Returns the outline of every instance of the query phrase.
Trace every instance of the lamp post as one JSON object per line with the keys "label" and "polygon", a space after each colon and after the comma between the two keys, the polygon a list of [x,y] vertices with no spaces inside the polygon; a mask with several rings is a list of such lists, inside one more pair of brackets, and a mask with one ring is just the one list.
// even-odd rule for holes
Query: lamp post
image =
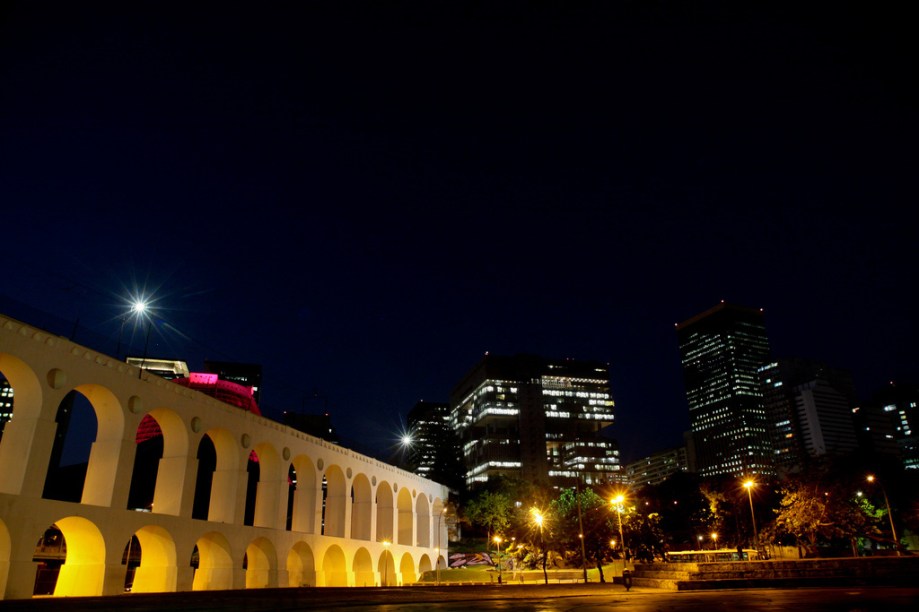
{"label": "lamp post", "polygon": [[751,515],[754,537],[753,547],[757,550],[758,542],[758,537],[753,503],[751,490],[756,485],[755,481],[748,479],[743,483],[743,487],[747,490],[749,502],[751,510]]}
{"label": "lamp post", "polygon": [[618,526],[620,538],[619,540],[623,551],[623,559],[625,552],[625,542],[623,532],[622,521],[621,517],[623,508],[624,498],[623,494],[619,494],[610,501],[615,507],[618,517]]}
{"label": "lamp post", "polygon": [[717,550],[717,545],[718,533],[716,532],[712,532],[711,535],[712,540],[713,544],[713,550]]}
{"label": "lamp post", "polygon": [[895,549],[897,556],[901,555],[899,544],[895,528],[889,501],[884,486],[876,479],[874,475],[868,475],[866,479],[869,483],[877,483],[880,487],[883,495],[894,542]]}
{"label": "lamp post", "polygon": [[500,545],[503,539],[497,535],[493,538],[496,548],[495,553],[496,559],[496,563],[498,570],[498,584],[502,584],[502,569],[500,559]]}
{"label": "lamp post", "polygon": [[[533,520],[539,531],[540,549],[544,548],[543,532],[544,516],[537,508],[532,508],[531,513]],[[547,568],[546,570],[547,560],[547,556],[546,551],[543,550],[543,563],[544,583],[548,585]]]}
{"label": "lamp post", "polygon": [[383,576],[381,582],[384,587],[388,586],[388,562],[389,554],[388,550],[391,543],[389,540],[383,540],[382,544],[384,548],[384,567]]}
{"label": "lamp post", "polygon": [[443,508],[439,514],[438,512],[437,532],[436,565],[436,582],[439,587],[440,581],[440,557],[441,535],[441,522],[446,512],[446,508]]}

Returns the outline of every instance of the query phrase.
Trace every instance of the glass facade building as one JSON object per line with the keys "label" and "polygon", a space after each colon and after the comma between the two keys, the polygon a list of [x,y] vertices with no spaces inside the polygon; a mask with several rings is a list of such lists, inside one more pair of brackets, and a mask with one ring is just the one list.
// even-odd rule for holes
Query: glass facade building
{"label": "glass facade building", "polygon": [[547,483],[554,486],[571,486],[579,478],[587,484],[618,481],[620,468],[618,444],[603,433],[614,421],[614,403],[611,395],[608,365],[592,361],[562,360],[554,361],[535,356],[522,355],[511,357],[488,355],[458,384],[451,395],[451,424],[460,437],[466,470],[466,484],[471,487],[500,475]]}
{"label": "glass facade building", "polygon": [[772,447],[768,432],[758,370],[771,359],[762,310],[722,302],[713,308],[676,325],[686,394],[688,402],[696,471],[703,477],[722,474],[739,475],[772,472]]}

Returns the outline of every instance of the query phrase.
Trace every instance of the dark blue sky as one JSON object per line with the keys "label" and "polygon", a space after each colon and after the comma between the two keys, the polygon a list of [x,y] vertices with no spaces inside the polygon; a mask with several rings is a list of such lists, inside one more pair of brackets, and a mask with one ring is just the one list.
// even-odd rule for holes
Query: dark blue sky
{"label": "dark blue sky", "polygon": [[[917,49],[906,8],[840,3],[627,2],[273,3],[6,3],[0,11],[0,191],[5,309],[15,300],[79,325],[77,339],[113,353],[125,296],[138,289],[154,292],[160,320],[150,353],[186,358],[194,369],[204,357],[263,363],[265,413],[327,406],[347,444],[363,450],[382,450],[396,438],[401,420],[417,399],[442,401],[485,351],[605,360],[611,364],[620,443],[626,460],[679,443],[688,423],[673,325],[725,299],[764,308],[775,353],[818,358],[852,371],[863,395],[889,379],[917,378],[916,291]],[[326,401],[304,401],[318,391]]]}

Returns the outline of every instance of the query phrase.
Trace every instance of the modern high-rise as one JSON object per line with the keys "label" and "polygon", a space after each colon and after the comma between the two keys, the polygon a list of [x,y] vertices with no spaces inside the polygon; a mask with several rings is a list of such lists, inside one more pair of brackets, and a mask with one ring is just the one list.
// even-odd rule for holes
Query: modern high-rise
{"label": "modern high-rise", "polygon": [[773,450],[773,464],[777,471],[786,472],[802,469],[816,457],[845,455],[859,447],[852,412],[858,405],[854,384],[848,372],[831,368],[822,363],[803,359],[779,359],[760,367],[761,385]]}
{"label": "modern high-rise", "polygon": [[689,412],[696,471],[703,477],[722,474],[739,475],[772,472],[772,446],[768,435],[766,414],[763,405],[758,371],[771,357],[762,310],[722,302],[714,307],[676,325]]}
{"label": "modern high-rise", "polygon": [[416,403],[407,416],[406,422],[408,434],[404,449],[406,469],[431,480],[445,484],[453,490],[458,490],[463,486],[465,474],[458,437],[451,426],[449,403],[440,402],[428,402],[421,400]]}
{"label": "modern high-rise", "polygon": [[906,469],[919,469],[919,407],[919,385],[911,384],[897,384],[892,382],[873,396],[872,404],[877,405],[890,422],[894,438],[898,446],[903,464]]}
{"label": "modern high-rise", "polygon": [[572,486],[579,479],[587,484],[618,481],[620,468],[617,443],[604,432],[614,422],[614,403],[611,395],[608,365],[600,362],[573,360],[552,360],[530,355],[498,356],[487,354],[455,387],[450,399],[452,426],[460,437],[466,469],[466,483],[471,487],[500,475],[558,486]]}
{"label": "modern high-rise", "polygon": [[661,484],[675,473],[688,471],[687,449],[684,445],[655,453],[651,455],[625,465],[623,470],[625,482],[636,487]]}

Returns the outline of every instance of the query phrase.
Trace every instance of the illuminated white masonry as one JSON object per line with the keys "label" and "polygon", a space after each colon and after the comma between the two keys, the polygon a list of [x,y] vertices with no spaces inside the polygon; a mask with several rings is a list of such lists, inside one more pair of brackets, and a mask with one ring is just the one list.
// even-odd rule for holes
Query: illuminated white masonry
{"label": "illuminated white masonry", "polygon": [[[296,586],[360,586],[410,584],[423,572],[445,566],[447,537],[443,514],[447,491],[444,486],[242,410],[46,332],[0,315],[0,370],[15,391],[13,415],[0,440],[0,595],[7,599],[32,597],[36,582],[36,544],[54,524],[66,541],[66,554],[54,591],[54,596],[111,595],[125,592],[125,552],[134,535],[141,546],[140,563],[134,574],[132,591],[145,592]],[[57,426],[55,419],[63,398],[73,389],[89,399],[98,422],[80,503],[42,498]],[[163,432],[163,452],[158,464],[151,512],[127,509],[135,460],[137,429],[148,414]],[[217,452],[205,520],[192,518],[198,475],[198,448],[206,435]],[[252,525],[244,524],[249,457],[257,454],[259,471]],[[295,489],[287,478],[296,473]]]}

